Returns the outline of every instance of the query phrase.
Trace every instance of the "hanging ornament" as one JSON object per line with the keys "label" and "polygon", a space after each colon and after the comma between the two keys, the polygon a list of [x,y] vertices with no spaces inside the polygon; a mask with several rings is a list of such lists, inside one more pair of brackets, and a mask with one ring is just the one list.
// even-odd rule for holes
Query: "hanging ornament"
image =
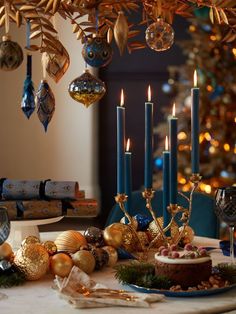
{"label": "hanging ornament", "polygon": [[24,245],[17,251],[14,259],[14,263],[23,271],[26,276],[27,281],[28,280],[36,280],[40,278],[44,275],[45,275],[48,269],[49,265],[49,256],[45,248],[39,243],[31,243],[33,244],[28,244]]}
{"label": "hanging ornament", "polygon": [[[34,111],[35,109],[35,105],[34,88],[32,80],[32,56],[28,54],[27,55],[27,74],[26,78],[24,82],[23,94],[21,104],[21,108],[26,117],[29,119],[31,115]],[[26,49],[29,49],[30,45],[30,23],[31,22],[27,21],[26,28]]]}
{"label": "hanging ornament", "polygon": [[7,208],[3,207],[0,207],[0,245],[6,241],[10,233],[10,223],[7,211]]}
{"label": "hanging ornament", "polygon": [[75,100],[83,104],[88,108],[91,104],[96,102],[100,100],[104,95],[106,91],[105,84],[100,80],[96,78],[92,75],[89,72],[87,68],[84,73],[79,77],[73,80],[70,84],[68,90],[71,97]]}
{"label": "hanging ornament", "polygon": [[21,108],[26,117],[29,119],[31,115],[34,111],[35,109],[35,105],[34,88],[33,83],[31,77],[32,55],[27,55],[27,76],[24,82],[23,94],[21,104]]}
{"label": "hanging ornament", "polygon": [[166,23],[162,19],[158,19],[156,22],[151,24],[146,30],[146,41],[149,47],[154,50],[157,51],[164,51],[170,48],[172,45],[174,41],[174,31],[170,24]]}
{"label": "hanging ornament", "polygon": [[5,12],[5,31],[6,35],[2,37],[2,42],[0,42],[0,69],[4,70],[5,71],[10,71],[14,70],[20,66],[23,60],[23,52],[21,48],[18,43],[11,41],[11,37],[9,35],[9,10],[10,10],[9,6],[9,2],[5,0],[4,2]]}
{"label": "hanging ornament", "polygon": [[98,36],[88,40],[84,45],[82,51],[82,55],[84,59],[87,64],[93,67],[102,67],[107,65],[111,62],[113,53],[111,45],[109,44],[105,38]]}
{"label": "hanging ornament", "polygon": [[42,80],[38,89],[35,100],[36,101],[38,118],[43,125],[46,133],[48,125],[51,120],[55,110],[55,99],[51,89],[48,84],[46,80]]}
{"label": "hanging ornament", "polygon": [[118,12],[118,16],[114,26],[114,36],[115,40],[120,52],[120,54],[121,56],[124,52],[126,45],[127,47],[128,34],[129,30],[128,23],[123,11]]}

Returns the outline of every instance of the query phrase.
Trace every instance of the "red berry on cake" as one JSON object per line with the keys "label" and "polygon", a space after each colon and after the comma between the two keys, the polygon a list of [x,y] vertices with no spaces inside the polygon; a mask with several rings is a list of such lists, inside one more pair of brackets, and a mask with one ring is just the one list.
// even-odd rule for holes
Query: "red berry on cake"
{"label": "red berry on cake", "polygon": [[193,245],[188,243],[188,244],[185,245],[184,249],[187,251],[192,251],[193,249]]}
{"label": "red berry on cake", "polygon": [[176,251],[177,249],[177,245],[176,244],[172,244],[170,247],[171,252],[172,251]]}
{"label": "red berry on cake", "polygon": [[161,253],[162,256],[168,256],[169,254],[169,250],[165,248],[165,249],[162,250]]}
{"label": "red berry on cake", "polygon": [[172,258],[179,258],[180,256],[180,255],[177,251],[173,251],[171,255]]}

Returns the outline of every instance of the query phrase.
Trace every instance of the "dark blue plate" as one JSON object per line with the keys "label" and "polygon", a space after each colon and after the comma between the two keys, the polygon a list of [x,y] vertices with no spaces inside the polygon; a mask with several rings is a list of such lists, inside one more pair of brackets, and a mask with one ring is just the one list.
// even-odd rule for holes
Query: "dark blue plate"
{"label": "dark blue plate", "polygon": [[126,284],[126,285],[134,290],[135,290],[142,293],[153,293],[164,294],[165,296],[172,297],[194,297],[207,296],[211,295],[225,292],[231,289],[236,287],[236,284],[231,285],[226,287],[218,288],[214,288],[205,290],[185,291],[178,291],[162,290],[147,288],[131,284]]}

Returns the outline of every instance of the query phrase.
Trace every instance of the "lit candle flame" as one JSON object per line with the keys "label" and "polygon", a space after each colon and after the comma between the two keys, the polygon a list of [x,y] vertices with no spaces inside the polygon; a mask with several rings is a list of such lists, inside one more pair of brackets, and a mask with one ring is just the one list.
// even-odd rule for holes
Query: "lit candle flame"
{"label": "lit candle flame", "polygon": [[148,89],[148,102],[151,102],[151,88],[149,84]]}
{"label": "lit candle flame", "polygon": [[168,136],[166,136],[165,139],[165,150],[168,151]]}
{"label": "lit candle flame", "polygon": [[195,68],[194,75],[194,87],[197,87],[197,71]]}
{"label": "lit candle flame", "polygon": [[174,102],[172,110],[172,116],[175,117],[176,111],[176,107]]}
{"label": "lit candle flame", "polygon": [[129,152],[130,146],[130,139],[128,138],[126,145],[126,151]]}
{"label": "lit candle flame", "polygon": [[121,93],[120,102],[120,106],[124,106],[124,93],[123,89],[121,89]]}

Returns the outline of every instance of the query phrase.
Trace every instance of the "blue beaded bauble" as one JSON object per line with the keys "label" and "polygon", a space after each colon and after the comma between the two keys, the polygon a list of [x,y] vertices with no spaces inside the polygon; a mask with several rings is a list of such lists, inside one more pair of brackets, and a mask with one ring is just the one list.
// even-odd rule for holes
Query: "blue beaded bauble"
{"label": "blue beaded bauble", "polygon": [[111,62],[113,53],[112,48],[105,38],[101,37],[95,37],[90,40],[89,39],[87,43],[85,43],[83,47],[82,52],[83,57],[87,64],[88,64],[93,67],[101,67],[105,66]]}
{"label": "blue beaded bauble", "polygon": [[18,43],[11,41],[8,36],[4,36],[2,42],[0,42],[0,69],[6,71],[10,71],[14,70],[20,66],[23,60],[23,52],[21,48]]}

